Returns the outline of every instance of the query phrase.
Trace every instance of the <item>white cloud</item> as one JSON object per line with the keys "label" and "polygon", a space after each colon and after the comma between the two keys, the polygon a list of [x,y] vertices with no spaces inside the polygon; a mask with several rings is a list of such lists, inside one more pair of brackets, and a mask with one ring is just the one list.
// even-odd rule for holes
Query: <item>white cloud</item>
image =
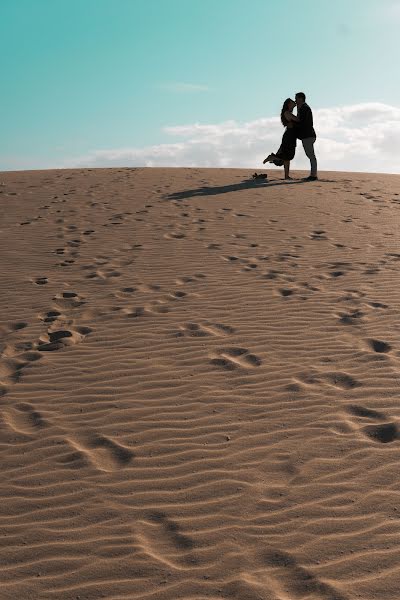
{"label": "white cloud", "polygon": [[202,92],[209,91],[209,87],[206,85],[189,83],[181,82],[173,82],[161,84],[157,87],[166,91],[177,93],[196,92]]}
{"label": "white cloud", "polygon": [[[280,143],[282,128],[278,116],[241,123],[234,121],[205,125],[195,124],[165,127],[164,133],[178,140],[153,146],[103,150],[95,150],[87,155],[68,162],[68,166],[118,166],[229,167],[262,168],[262,160],[271,151],[276,151]],[[318,137],[316,149],[320,170],[334,170],[400,173],[400,108],[380,103],[366,103],[354,105],[314,110],[314,119]],[[293,168],[304,169],[310,165],[299,142]]]}

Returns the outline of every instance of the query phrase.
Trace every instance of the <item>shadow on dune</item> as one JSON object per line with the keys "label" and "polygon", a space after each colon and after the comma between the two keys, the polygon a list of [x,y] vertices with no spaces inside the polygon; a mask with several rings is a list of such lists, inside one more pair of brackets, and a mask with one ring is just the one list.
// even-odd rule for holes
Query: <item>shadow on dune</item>
{"label": "shadow on dune", "polygon": [[240,191],[248,189],[261,188],[267,188],[279,185],[287,185],[304,184],[304,180],[295,180],[287,181],[283,180],[279,181],[266,182],[262,180],[255,180],[251,179],[249,180],[245,180],[239,183],[222,186],[209,187],[205,186],[198,188],[176,192],[165,196],[165,199],[170,200],[182,200],[190,197],[216,195],[232,192]]}

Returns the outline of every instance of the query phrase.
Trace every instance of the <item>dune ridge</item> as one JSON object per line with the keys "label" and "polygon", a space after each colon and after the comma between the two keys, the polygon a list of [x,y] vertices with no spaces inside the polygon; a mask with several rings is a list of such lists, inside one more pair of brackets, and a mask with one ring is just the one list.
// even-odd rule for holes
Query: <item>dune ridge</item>
{"label": "dune ridge", "polygon": [[2,460],[0,495],[0,598],[39,600],[187,600],[395,600],[400,597],[399,511],[400,507],[399,307],[399,176],[352,173],[322,173],[320,182],[284,182],[272,173],[269,183],[255,183],[244,169],[190,169],[127,168],[12,172],[0,173],[0,248],[3,267],[0,274],[0,449]]}

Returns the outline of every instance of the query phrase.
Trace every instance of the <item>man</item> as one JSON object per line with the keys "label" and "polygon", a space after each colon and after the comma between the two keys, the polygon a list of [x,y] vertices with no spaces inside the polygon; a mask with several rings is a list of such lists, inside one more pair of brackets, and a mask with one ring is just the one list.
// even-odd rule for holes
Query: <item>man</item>
{"label": "man", "polygon": [[314,150],[314,144],[316,140],[316,134],[313,125],[313,119],[312,110],[306,102],[306,95],[302,92],[300,92],[295,95],[295,99],[297,107],[297,116],[299,120],[296,127],[296,132],[297,138],[301,140],[302,142],[305,153],[310,160],[311,170],[310,176],[304,179],[306,181],[314,181],[318,179],[317,172],[317,161]]}

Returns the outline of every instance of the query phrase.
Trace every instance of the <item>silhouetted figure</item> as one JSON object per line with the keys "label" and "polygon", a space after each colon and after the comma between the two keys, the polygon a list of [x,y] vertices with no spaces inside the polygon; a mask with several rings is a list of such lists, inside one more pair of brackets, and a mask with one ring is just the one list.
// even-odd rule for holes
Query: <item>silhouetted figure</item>
{"label": "silhouetted figure", "polygon": [[296,129],[296,125],[299,120],[293,113],[293,110],[297,103],[289,97],[284,103],[281,112],[281,120],[282,124],[285,128],[280,148],[276,153],[271,153],[262,163],[271,162],[277,166],[284,166],[284,175],[285,179],[291,179],[289,174],[290,168],[290,162],[295,156],[297,140]]}
{"label": "silhouetted figure", "polygon": [[314,181],[318,179],[317,170],[317,161],[314,150],[314,146],[316,139],[316,133],[313,124],[313,115],[310,106],[305,102],[306,98],[305,94],[302,92],[298,92],[295,97],[296,99],[298,122],[295,129],[297,138],[301,140],[305,152],[310,161],[311,171],[310,175],[304,180],[309,181]]}

